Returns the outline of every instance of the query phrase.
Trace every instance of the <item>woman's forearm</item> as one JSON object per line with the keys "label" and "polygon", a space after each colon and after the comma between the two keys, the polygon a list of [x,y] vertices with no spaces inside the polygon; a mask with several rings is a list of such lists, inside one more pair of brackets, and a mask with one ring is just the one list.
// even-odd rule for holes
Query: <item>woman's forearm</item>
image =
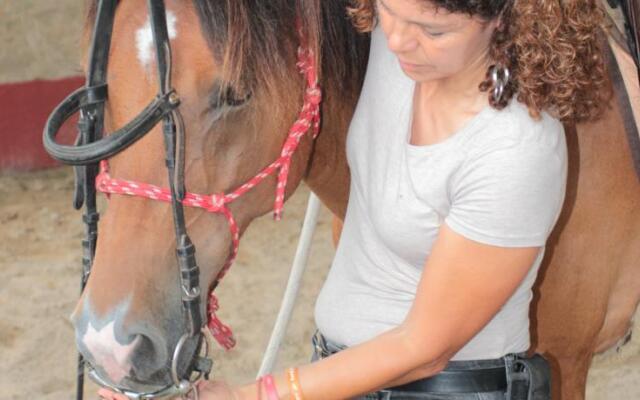
{"label": "woman's forearm", "polygon": [[436,375],[442,370],[444,362],[437,361],[432,363],[421,366],[387,383],[384,387],[392,387],[401,385],[421,379]]}
{"label": "woman's forearm", "polygon": [[[314,363],[299,367],[299,380],[306,400],[316,400],[345,399],[386,387],[397,385],[437,373],[447,361],[441,362],[441,356],[436,351],[431,354],[419,350],[417,345],[403,329],[399,327],[391,330],[371,340],[356,346],[348,348],[327,358]],[[289,399],[289,391],[287,378],[283,372],[274,375],[280,399]],[[255,385],[248,385],[239,390],[242,399],[252,400],[256,398],[257,389]]]}

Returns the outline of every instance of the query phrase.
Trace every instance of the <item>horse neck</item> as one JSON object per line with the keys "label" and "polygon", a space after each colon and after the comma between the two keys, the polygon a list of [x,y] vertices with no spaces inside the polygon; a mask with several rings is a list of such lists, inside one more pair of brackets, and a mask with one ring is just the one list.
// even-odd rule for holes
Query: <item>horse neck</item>
{"label": "horse neck", "polygon": [[322,74],[321,85],[324,91],[322,110],[322,130],[314,145],[304,179],[307,184],[330,210],[342,219],[346,211],[350,181],[350,175],[346,157],[346,138],[348,129],[361,89],[368,60],[369,44],[369,36],[357,33],[349,20],[343,17],[350,2],[346,0],[323,0],[321,4],[323,8],[322,41],[321,55],[322,63]]}
{"label": "horse neck", "polygon": [[356,99],[331,96],[325,100],[322,107],[323,121],[322,130],[317,139],[311,154],[308,170],[304,180],[309,187],[330,210],[334,214],[342,219],[345,215],[348,199],[350,180],[350,174],[346,156],[346,139],[348,128],[356,103]]}

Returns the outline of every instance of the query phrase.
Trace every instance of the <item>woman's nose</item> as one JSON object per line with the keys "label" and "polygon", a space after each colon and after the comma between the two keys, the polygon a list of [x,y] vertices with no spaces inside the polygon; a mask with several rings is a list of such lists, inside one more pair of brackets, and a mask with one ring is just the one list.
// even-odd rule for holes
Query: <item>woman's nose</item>
{"label": "woman's nose", "polygon": [[406,53],[414,51],[418,45],[418,41],[415,35],[414,29],[412,27],[409,23],[396,19],[390,24],[390,28],[387,34],[388,47],[391,51],[397,54]]}

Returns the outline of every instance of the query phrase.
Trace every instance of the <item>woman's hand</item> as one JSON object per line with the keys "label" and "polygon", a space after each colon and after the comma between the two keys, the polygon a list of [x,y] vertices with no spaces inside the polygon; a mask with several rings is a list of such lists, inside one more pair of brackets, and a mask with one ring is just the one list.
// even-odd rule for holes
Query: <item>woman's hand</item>
{"label": "woman's hand", "polygon": [[[199,399],[204,400],[241,400],[242,398],[238,392],[231,386],[225,382],[221,381],[199,381],[196,386],[198,391]],[[98,392],[99,398],[106,400],[129,400],[125,395],[121,394],[115,393],[105,388],[101,388]]]}
{"label": "woman's hand", "polygon": [[206,381],[202,380],[197,384],[197,388],[200,400],[240,400],[243,398],[238,391],[227,383],[222,381]]}

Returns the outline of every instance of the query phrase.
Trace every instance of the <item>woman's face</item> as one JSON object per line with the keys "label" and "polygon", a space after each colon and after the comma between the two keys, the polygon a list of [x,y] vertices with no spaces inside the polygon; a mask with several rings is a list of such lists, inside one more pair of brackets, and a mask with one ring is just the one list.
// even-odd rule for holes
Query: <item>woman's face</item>
{"label": "woman's face", "polygon": [[497,25],[496,21],[487,22],[477,17],[472,17],[463,13],[450,13],[443,9],[437,9],[426,0],[376,0],[379,23],[387,38],[388,46],[396,55],[404,72],[412,79],[418,82],[424,82],[450,78],[481,68],[486,71],[488,51],[492,34]]}

